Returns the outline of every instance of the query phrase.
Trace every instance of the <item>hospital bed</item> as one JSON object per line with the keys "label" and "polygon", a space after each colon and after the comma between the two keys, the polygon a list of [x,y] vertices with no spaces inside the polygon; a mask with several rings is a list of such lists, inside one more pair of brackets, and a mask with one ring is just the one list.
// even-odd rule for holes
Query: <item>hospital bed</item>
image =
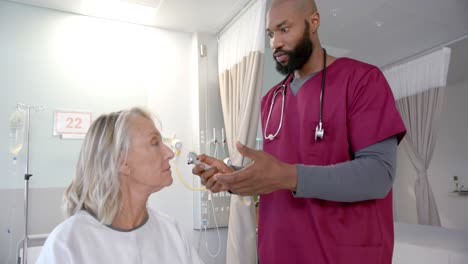
{"label": "hospital bed", "polygon": [[[40,251],[48,236],[48,234],[39,234],[35,235],[29,235],[28,243],[27,258],[27,264],[34,264],[40,253]],[[16,260],[17,260],[16,264],[22,264],[24,263],[22,258],[23,254],[23,240],[25,239],[21,239],[17,244],[17,255]]]}
{"label": "hospital bed", "polygon": [[395,223],[395,241],[393,259],[393,264],[468,264],[468,230],[461,230],[423,225],[399,223]]}

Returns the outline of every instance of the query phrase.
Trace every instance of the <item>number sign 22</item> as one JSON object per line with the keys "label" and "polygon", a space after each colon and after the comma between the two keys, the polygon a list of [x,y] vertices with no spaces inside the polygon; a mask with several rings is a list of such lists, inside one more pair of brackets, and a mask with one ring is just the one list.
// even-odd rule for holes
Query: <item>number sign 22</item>
{"label": "number sign 22", "polygon": [[67,123],[66,128],[73,129],[71,128],[81,129],[82,118],[78,117],[73,118],[71,117],[67,117],[66,120]]}
{"label": "number sign 22", "polygon": [[61,135],[65,134],[76,135],[84,135],[88,130],[92,122],[92,113],[85,111],[68,111],[56,110],[54,113],[54,135]]}

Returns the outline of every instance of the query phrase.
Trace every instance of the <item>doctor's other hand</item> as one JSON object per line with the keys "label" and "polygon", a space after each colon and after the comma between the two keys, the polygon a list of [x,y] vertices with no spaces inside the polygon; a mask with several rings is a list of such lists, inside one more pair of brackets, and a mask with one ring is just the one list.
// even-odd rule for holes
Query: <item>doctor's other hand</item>
{"label": "doctor's other hand", "polygon": [[252,160],[251,164],[242,169],[229,174],[221,172],[214,175],[215,181],[235,194],[242,195],[248,195],[267,194],[277,190],[284,189],[294,191],[296,190],[297,182],[297,170],[296,165],[291,165],[280,161],[264,151],[255,150],[247,147],[239,142],[237,142],[236,147],[241,155]]}
{"label": "doctor's other hand", "polygon": [[205,170],[205,166],[202,164],[197,165],[192,169],[192,173],[196,175],[200,176],[201,183],[208,189],[212,192],[216,193],[229,190],[227,188],[215,180],[213,176],[219,173],[226,174],[234,173],[234,169],[228,166],[222,161],[206,155],[202,154],[198,156],[200,161],[212,167]]}

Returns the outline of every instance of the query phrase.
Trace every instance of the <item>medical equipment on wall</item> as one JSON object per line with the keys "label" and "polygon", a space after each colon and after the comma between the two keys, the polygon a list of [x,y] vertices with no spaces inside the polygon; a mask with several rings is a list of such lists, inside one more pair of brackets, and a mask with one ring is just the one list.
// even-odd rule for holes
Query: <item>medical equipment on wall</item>
{"label": "medical equipment on wall", "polygon": [[195,187],[186,182],[179,171],[178,165],[178,158],[180,155],[182,148],[183,145],[181,140],[174,135],[171,137],[163,137],[163,142],[168,145],[169,145],[174,152],[174,158],[172,163],[176,174],[181,183],[186,187],[191,190],[203,190],[206,188],[204,187]]}
{"label": "medical equipment on wall", "polygon": [[171,148],[175,153],[176,156],[179,155],[182,148],[182,141],[178,138],[177,138],[175,134],[171,137],[163,137],[163,142],[171,147]]}
{"label": "medical equipment on wall", "polygon": [[458,176],[453,176],[453,178],[455,185],[455,192],[460,190],[460,187],[459,180]]}
{"label": "medical equipment on wall", "polygon": [[[211,205],[212,215],[218,237],[218,248],[216,253],[212,254],[209,248],[207,236],[208,220],[209,216],[204,216],[201,224],[201,228],[203,231],[206,249],[209,256],[213,258],[217,257],[219,255],[221,248],[221,242],[220,237],[219,228],[213,202],[212,196],[213,194],[208,190],[204,191],[207,196],[207,201],[202,203],[204,203],[203,207],[208,211],[202,212],[207,215],[209,211],[208,207]],[[196,165],[203,164],[205,170],[206,170],[212,167],[200,161],[197,154],[193,152],[189,152],[187,156],[187,165]],[[200,244],[196,250],[200,251]],[[199,240],[199,244],[201,243],[201,234]]]}
{"label": "medical equipment on wall", "polygon": [[[195,211],[194,220],[194,228],[204,232],[203,237],[205,240],[205,245],[208,255],[213,258],[217,257],[220,253],[221,247],[219,228],[227,226],[229,219],[230,193],[225,192],[213,193],[209,190],[203,190],[196,195],[194,207]],[[215,228],[218,236],[218,248],[216,253],[211,252],[208,244],[207,235],[207,230],[211,228]],[[203,164],[205,169],[210,169],[210,166],[200,161],[197,154],[193,152],[189,152],[187,156],[187,164],[192,165],[196,165]],[[230,158],[225,158],[223,162],[229,166],[232,166]],[[200,235],[199,240],[198,250],[200,249],[200,245],[202,238]]]}
{"label": "medical equipment on wall", "polygon": [[219,139],[217,133],[216,128],[213,128],[213,132],[212,139],[206,142],[207,146],[206,152],[204,152],[208,155],[218,159],[223,160],[228,157],[226,150],[227,144],[226,138],[225,135],[224,128],[221,128],[221,139]]}
{"label": "medical equipment on wall", "polygon": [[176,138],[174,138],[171,142],[171,146],[175,151],[177,155],[181,153],[180,152],[182,147],[182,143],[180,139]]}
{"label": "medical equipment on wall", "polygon": [[43,110],[43,106],[31,106],[19,103],[18,103],[15,110],[10,117],[9,124],[10,130],[9,134],[10,138],[10,152],[13,156],[13,162],[16,163],[16,159],[24,145],[26,152],[26,165],[24,177],[25,182],[24,193],[24,236],[23,240],[22,263],[27,264],[28,240],[29,240],[28,229],[29,222],[28,219],[29,191],[29,180],[32,175],[29,170],[30,136],[30,121],[31,111],[37,112]]}
{"label": "medical equipment on wall", "polygon": [[206,222],[203,223],[203,229],[205,242],[205,246],[208,254],[210,257],[214,258],[218,256],[221,250],[221,243],[219,227],[217,221],[215,210],[215,207],[213,203],[212,195],[210,192],[208,195],[208,199],[211,205],[212,213],[213,213],[213,217],[216,228],[218,239],[218,247],[216,253],[213,254],[209,248],[207,236],[207,231],[208,223]]}
{"label": "medical equipment on wall", "polygon": [[[221,145],[222,155],[222,159],[224,159],[228,158],[228,154],[227,156],[226,151],[225,149],[227,145],[227,142],[225,137],[224,128],[221,128]],[[226,161],[225,162],[226,164]]]}
{"label": "medical equipment on wall", "polygon": [[[286,81],[293,73],[289,73],[286,77],[282,82],[280,86],[276,87],[274,91],[268,114],[264,132],[264,139],[272,141],[278,134],[280,132],[283,122],[285,102],[285,96],[287,87],[285,83]],[[322,125],[323,98],[324,94],[326,75],[326,58],[327,54],[325,49],[323,49],[324,53],[323,59],[323,63],[322,78],[319,103],[319,120],[318,124],[315,129],[315,141],[323,139],[324,135],[324,129]],[[278,94],[281,94],[282,98],[281,111],[280,119],[278,127],[274,134],[269,133],[267,137],[267,131],[272,111],[274,107],[275,100]]]}
{"label": "medical equipment on wall", "polygon": [[[194,230],[201,230],[198,243],[198,252],[203,241],[203,243],[208,255],[213,258],[219,256],[222,248],[219,228],[227,227],[229,222],[230,194],[226,192],[213,193],[207,189],[199,182],[199,178],[195,176],[196,181],[194,186],[201,186],[198,188],[191,186],[185,185],[192,190],[197,190],[197,192],[193,192],[194,212]],[[206,131],[200,131],[201,142],[204,146],[201,151],[208,155],[224,161],[228,166],[232,165],[230,160],[226,153],[226,138],[224,133],[224,129],[221,129],[221,137],[219,137],[219,130],[212,128],[213,133],[210,140],[205,140],[205,134],[208,138]],[[198,155],[194,152],[188,152],[186,161],[188,165],[193,165],[204,164],[199,160]],[[218,243],[213,243],[210,248],[210,244],[207,238],[210,229],[215,229],[218,237]],[[205,164],[205,169],[212,168]]]}
{"label": "medical equipment on wall", "polygon": [[463,176],[453,176],[453,180],[455,184],[455,190],[452,192],[461,195],[468,195],[468,189],[465,188],[465,182],[468,182],[468,181],[463,181],[465,177]]}
{"label": "medical equipment on wall", "polygon": [[257,136],[256,141],[256,145],[255,149],[258,150],[263,150],[263,142],[262,138],[258,138]]}

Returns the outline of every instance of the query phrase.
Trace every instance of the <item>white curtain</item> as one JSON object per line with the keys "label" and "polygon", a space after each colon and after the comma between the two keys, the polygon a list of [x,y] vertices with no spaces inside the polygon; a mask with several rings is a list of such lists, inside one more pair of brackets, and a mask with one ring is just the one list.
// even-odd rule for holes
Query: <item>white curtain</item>
{"label": "white curtain", "polygon": [[432,157],[437,137],[438,124],[447,78],[448,69],[450,58],[450,48],[443,48],[443,49],[406,63],[401,65],[396,66],[383,71],[386,77],[391,86],[396,99],[396,103],[407,129],[407,134],[403,143],[412,163],[417,171],[417,178],[414,187],[415,192],[418,223],[437,226],[441,225],[437,206],[428,177],[428,170]]}
{"label": "white curtain", "polygon": [[[230,157],[235,166],[246,166],[249,161],[243,159],[236,149],[235,144],[238,140],[249,147],[255,148],[256,136],[259,119],[260,107],[260,100],[263,72],[263,61],[265,41],[265,18],[266,0],[254,0],[248,8],[219,36],[218,61],[221,99],[227,139]],[[231,199],[226,259],[226,264],[253,264],[257,263],[256,215],[253,197],[243,197],[232,194]]]}

